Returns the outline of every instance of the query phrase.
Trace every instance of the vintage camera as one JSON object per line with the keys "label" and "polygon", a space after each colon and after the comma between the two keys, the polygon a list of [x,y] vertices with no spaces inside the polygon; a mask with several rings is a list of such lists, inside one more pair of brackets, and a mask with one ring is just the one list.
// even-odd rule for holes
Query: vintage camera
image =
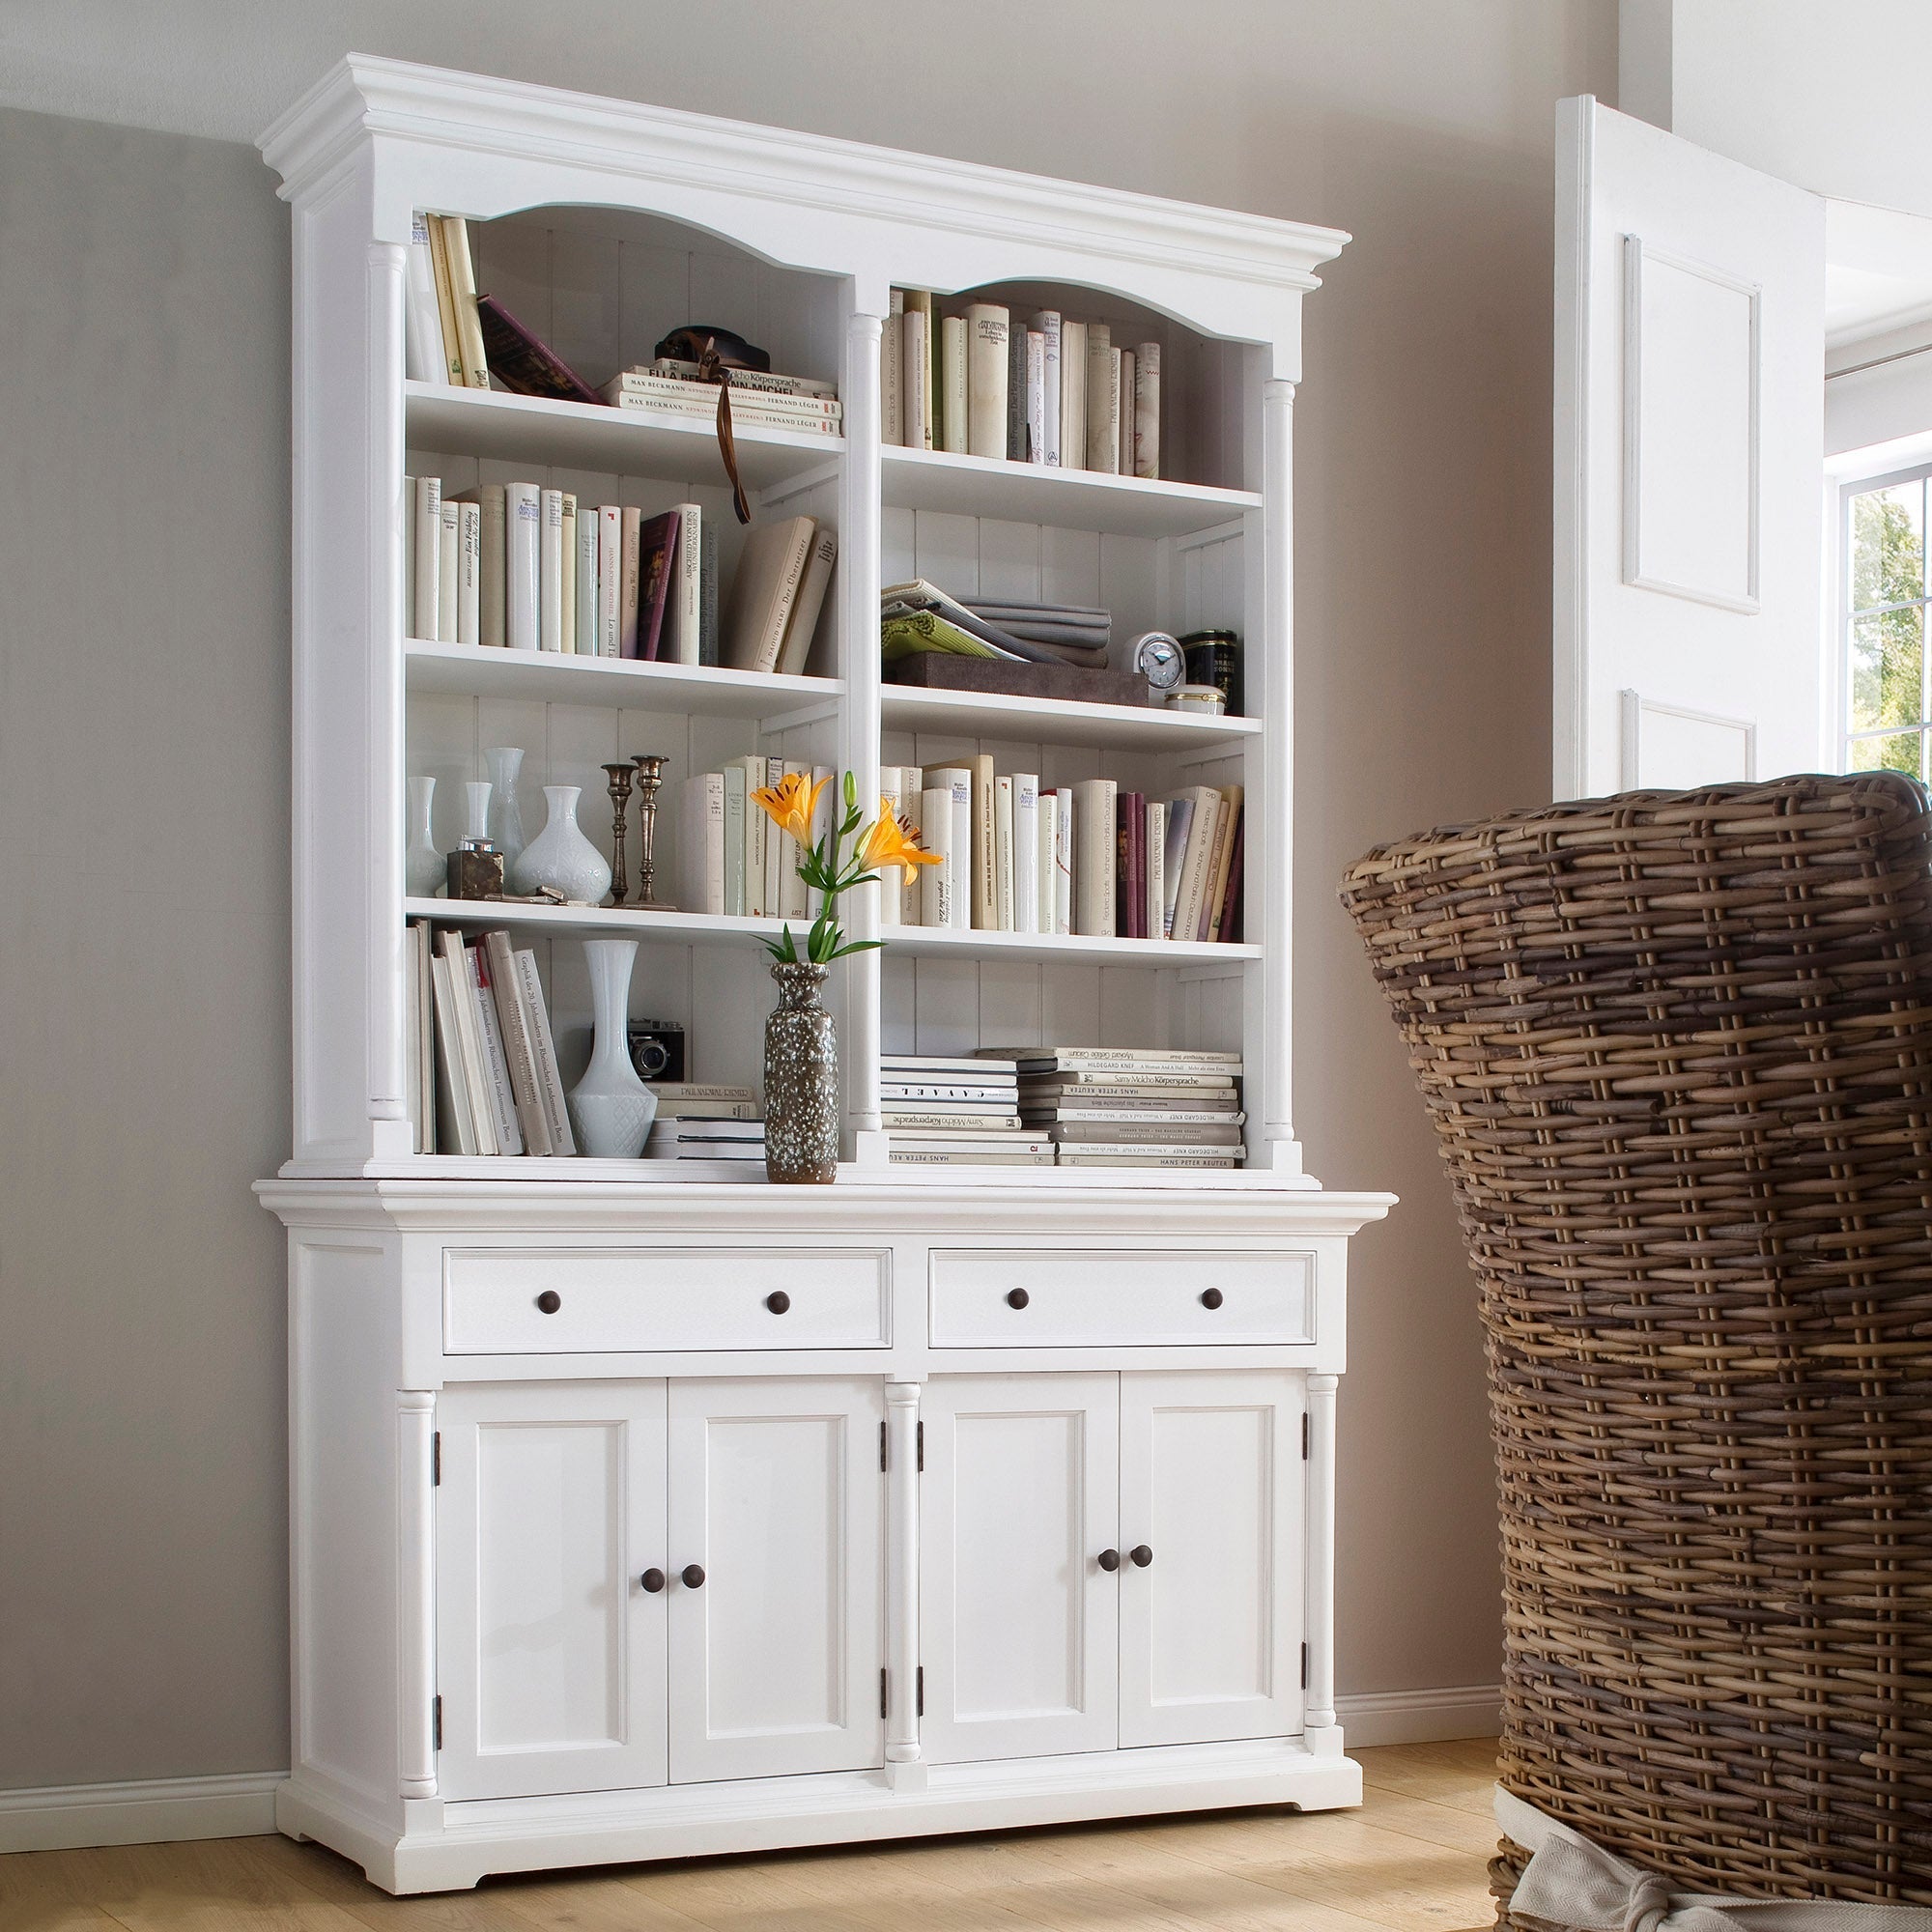
{"label": "vintage camera", "polygon": [[629,1022],[627,1029],[628,1045],[633,1064],[639,1076],[647,1082],[674,1082],[684,1080],[686,1072],[685,1030],[676,1023],[640,1019]]}

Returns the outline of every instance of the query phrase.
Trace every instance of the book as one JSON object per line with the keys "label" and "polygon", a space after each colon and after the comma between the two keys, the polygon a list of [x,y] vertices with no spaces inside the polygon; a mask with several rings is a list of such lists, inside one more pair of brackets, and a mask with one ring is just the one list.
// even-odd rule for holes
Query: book
{"label": "book", "polygon": [[554,1155],[574,1157],[577,1151],[568,1114],[536,957],[532,951],[526,949],[514,952],[513,964],[527,1018],[543,1110]]}
{"label": "book", "polygon": [[745,818],[749,808],[746,775],[742,761],[728,762],[722,773],[724,816],[722,861],[724,884],[724,912],[729,916],[745,916]]}
{"label": "book", "polygon": [[1118,470],[1118,415],[1119,371],[1118,353],[1112,348],[1109,326],[1096,323],[1088,325],[1086,343],[1086,420],[1085,467],[1092,471],[1110,472]]}
{"label": "book", "polygon": [[[614,407],[635,407],[635,399],[648,397],[688,408],[694,414],[715,418],[721,384],[635,370],[616,374],[597,391],[602,402]],[[754,388],[735,370],[729,373],[734,419],[741,409],[776,423],[796,421],[805,425],[842,421],[842,405],[834,397]]]}
{"label": "book", "polygon": [[435,476],[416,476],[413,526],[413,590],[411,635],[425,641],[436,641],[439,632],[440,554],[441,516],[441,478]]}
{"label": "book", "polygon": [[[748,391],[760,395],[813,397],[837,402],[837,385],[829,381],[768,371],[734,369],[730,371],[730,385],[734,392]],[[698,381],[701,367],[696,361],[661,355],[646,364],[631,366],[630,374],[678,378],[688,382]]]}
{"label": "book", "polygon": [[892,1152],[959,1152],[1052,1154],[1054,1145],[1049,1139],[1018,1129],[964,1130],[890,1130],[889,1141]]}
{"label": "book", "polygon": [[1195,805],[1192,792],[1179,794],[1164,802],[1165,829],[1163,867],[1164,894],[1162,937],[1173,937],[1182,863],[1184,859]]}
{"label": "book", "polygon": [[681,526],[681,514],[675,509],[639,521],[639,543],[637,628],[635,656],[641,661],[658,661],[665,655],[663,648],[666,616],[675,566],[675,550]]}
{"label": "book", "polygon": [[460,541],[460,512],[455,502],[445,499],[439,506],[436,556],[437,591],[435,640],[444,642],[456,642],[456,610]]}
{"label": "book", "polygon": [[576,599],[579,562],[578,525],[578,499],[574,492],[560,492],[560,529],[559,561],[560,608],[559,650],[574,655],[578,649]]}
{"label": "book", "polygon": [[1050,467],[1060,467],[1062,463],[1062,368],[1063,324],[1059,311],[1041,310],[1032,320],[1028,327],[1041,335],[1041,434],[1042,453],[1036,459]]}
{"label": "book", "polygon": [[[779,915],[787,919],[805,919],[810,913],[809,896],[810,889],[797,870],[802,854],[800,844],[789,833],[779,832],[778,840],[780,854]],[[787,760],[781,769],[784,779],[801,779],[809,784],[812,776],[811,767]]]}
{"label": "book", "polygon": [[740,1100],[660,1100],[657,1122],[685,1121],[762,1121],[761,1104],[754,1098]]}
{"label": "book", "polygon": [[1073,931],[1074,839],[1073,827],[1073,793],[1071,787],[1064,786],[1057,789],[1054,841],[1054,933],[1069,936]]}
{"label": "book", "polygon": [[[445,385],[449,378],[442,344],[434,263],[431,252],[429,215],[416,211],[412,217],[412,235],[405,274],[406,373],[409,381]],[[433,1146],[418,1151],[434,1151]]]}
{"label": "book", "polygon": [[953,1074],[980,1083],[996,1083],[1011,1088],[1017,1080],[1017,1062],[1009,1056],[976,1052],[968,1054],[949,1055],[882,1052],[877,1056],[882,1077],[891,1081],[915,1075]]}
{"label": "book", "polygon": [[472,1156],[480,1151],[470,1098],[465,1046],[460,1031],[459,1010],[449,960],[439,952],[431,961],[436,1040],[436,1111],[438,1151]]}
{"label": "book", "polygon": [[949,453],[968,453],[970,399],[968,348],[969,338],[968,325],[964,316],[944,316],[939,322],[941,399],[939,405],[939,424],[941,439],[936,445]]}
{"label": "book", "polygon": [[443,380],[451,386],[466,387],[448,261],[446,234],[442,216],[430,213],[427,218],[442,355]]}
{"label": "book", "polygon": [[440,1014],[446,987],[456,1050],[451,1063],[452,1116],[459,1112],[468,1119],[468,1146],[460,1146],[459,1151],[491,1156],[499,1151],[480,1033],[480,1026],[468,953],[460,932],[446,928],[436,935],[440,965],[444,970],[437,982]]}
{"label": "book", "polygon": [[618,657],[628,659],[638,659],[639,649],[639,629],[643,513],[639,506],[627,505],[621,509],[621,540],[617,592]]}
{"label": "book", "polygon": [[509,933],[495,929],[482,935],[483,964],[505,1055],[512,1095],[524,1151],[533,1156],[549,1156],[554,1151],[542,1094],[531,1023],[514,962]]}
{"label": "book", "polygon": [[1219,788],[1221,808],[1217,815],[1214,844],[1207,870],[1202,916],[1196,936],[1204,942],[1215,940],[1219,914],[1231,865],[1234,840],[1241,811],[1243,788],[1237,784]]}
{"label": "book", "polygon": [[1208,880],[1221,810],[1220,794],[1211,786],[1193,787],[1195,807],[1182,858],[1175,917],[1169,939],[1185,942],[1197,939],[1206,903]]}
{"label": "book", "polygon": [[599,653],[599,555],[602,510],[583,504],[575,520],[573,618],[573,646],[577,655],[593,656]]}
{"label": "book", "polygon": [[1239,1146],[1241,1139],[1240,1127],[1226,1116],[1209,1122],[1186,1122],[1167,1115],[1150,1116],[1123,1122],[1102,1122],[1082,1114],[1074,1118],[1060,1117],[1044,1130],[1054,1141],[1093,1146],[1163,1144],[1174,1149]]}
{"label": "book", "polygon": [[904,1101],[934,1102],[992,1102],[1010,1108],[1014,1099],[1014,1090],[996,1085],[934,1076],[928,1079],[914,1077],[881,1082],[881,1104],[897,1104]]}
{"label": "book", "polygon": [[1037,879],[1037,900],[1035,930],[1041,935],[1055,932],[1055,893],[1056,794],[1055,788],[1043,787],[1038,792]]}
{"label": "book", "polygon": [[929,784],[920,793],[920,822],[923,847],[937,856],[940,863],[917,868],[921,895],[918,921],[902,922],[942,928],[954,924],[954,879],[952,793],[950,773],[931,773],[927,779],[947,778],[946,784]]}
{"label": "book", "polygon": [[1003,453],[1007,461],[1029,462],[1027,383],[1028,329],[1009,318],[1008,327],[1005,446]]}
{"label": "book", "polygon": [[502,647],[506,641],[506,485],[486,482],[457,495],[458,502],[474,502],[478,512],[478,607],[476,642],[487,647]]}
{"label": "book", "polygon": [[1070,1103],[1065,1100],[1050,1107],[1034,1107],[1029,1111],[1048,1124],[1132,1127],[1141,1132],[1155,1133],[1191,1126],[1211,1127],[1218,1131],[1237,1128],[1246,1121],[1246,1113],[1234,1105],[1213,1108],[1195,1106],[1185,1100],[1157,1096],[1137,1100],[1115,1099],[1080,1105],[1078,1096]]}
{"label": "book", "polygon": [[535,652],[540,647],[541,489],[537,483],[516,481],[505,484],[506,554],[505,639],[510,648]]}
{"label": "book", "polygon": [[903,291],[901,371],[902,440],[905,447],[929,450],[934,447],[931,366],[932,306],[928,291]]}
{"label": "book", "polygon": [[562,615],[563,550],[562,492],[545,487],[539,494],[538,584],[538,648],[550,652],[559,652],[563,649]]}
{"label": "book", "polygon": [[971,923],[975,929],[999,930],[999,919],[996,835],[996,806],[994,761],[991,753],[976,753],[968,761],[971,783],[970,890],[972,895]]}
{"label": "book", "polygon": [[747,799],[743,827],[744,845],[742,859],[744,901],[742,910],[746,916],[760,917],[772,910],[764,898],[766,836],[774,830],[763,811],[751,802],[750,794],[766,783],[766,760],[761,754],[750,753],[729,762],[742,772]]}
{"label": "book", "polygon": [[1081,935],[1113,936],[1116,932],[1116,814],[1117,781],[1110,779],[1077,781],[1073,787],[1073,859],[1074,932]]}
{"label": "book", "polygon": [[1157,1047],[1137,1048],[1071,1045],[993,1045],[975,1050],[973,1061],[1009,1062],[1022,1072],[1046,1067],[1064,1070],[1088,1070],[1118,1067],[1140,1068],[1174,1066],[1212,1070],[1217,1075],[1232,1077],[1241,1071],[1243,1054],[1234,1050]]}
{"label": "book", "polygon": [[462,376],[466,387],[488,390],[490,380],[478,309],[477,290],[466,217],[445,214],[441,216]]}
{"label": "book", "polygon": [[[839,420],[817,410],[795,411],[771,400],[749,397],[732,387],[731,416],[735,427],[785,431],[836,439],[843,433]],[[701,397],[687,398],[653,392],[620,392],[610,406],[626,414],[709,426],[716,422],[720,385],[704,384]]]}
{"label": "book", "polygon": [[661,1111],[668,1106],[674,1112],[676,1103],[684,1101],[711,1101],[756,1102],[757,1090],[748,1085],[728,1083],[685,1081],[679,1082],[663,1081],[647,1083],[651,1093],[659,1099]]}
{"label": "book", "polygon": [[886,1130],[923,1130],[952,1131],[965,1120],[989,1128],[1018,1128],[1023,1124],[1017,1111],[1001,1111],[995,1103],[956,1112],[944,1107],[922,1109],[918,1107],[881,1108],[881,1125]]}
{"label": "book", "polygon": [[622,654],[622,572],[623,512],[621,506],[600,505],[596,513],[597,577],[596,655],[614,659]]}
{"label": "book", "polygon": [[480,640],[481,578],[481,506],[474,500],[457,500],[453,505],[458,518],[455,603],[455,641],[475,646]]}
{"label": "book", "polygon": [[1010,776],[999,776],[993,781],[994,813],[995,929],[1009,932],[1015,930],[1016,907],[1016,880],[1014,851],[1013,781]]}
{"label": "book", "polygon": [[[782,916],[785,900],[784,873],[788,857],[789,838],[760,810],[756,814],[761,832],[760,862],[763,872],[762,901],[765,914],[772,917]],[[763,760],[763,774],[759,781],[762,786],[774,788],[781,783],[785,771],[785,763],[781,757],[768,755]]]}
{"label": "book", "polygon": [[680,896],[683,909],[722,917],[726,911],[724,839],[725,817],[724,773],[716,771],[695,775],[684,781],[680,828],[682,849]]}
{"label": "book", "polygon": [[406,989],[407,1064],[406,1068],[406,1105],[412,1128],[412,1151],[419,1153],[436,1152],[436,1098],[433,962],[429,923],[412,920],[406,928],[409,956]]}
{"label": "book", "polygon": [[1037,775],[1020,772],[1012,777],[1012,880],[1013,930],[1024,933],[1038,933],[1038,862],[1039,852]]}
{"label": "book", "polygon": [[1009,1166],[1050,1166],[1056,1163],[1050,1145],[1045,1151],[962,1150],[950,1148],[943,1151],[904,1149],[889,1142],[889,1163],[909,1165]]}
{"label": "book", "polygon": [[695,502],[675,504],[669,514],[677,519],[676,540],[672,548],[671,577],[666,599],[665,629],[659,655],[666,661],[696,667],[701,661],[701,508]]}
{"label": "book", "polygon": [[1087,383],[1087,326],[1063,319],[1061,330],[1060,382],[1061,385],[1060,446],[1062,467],[1085,468],[1088,426]]}
{"label": "book", "polygon": [[1119,364],[1115,388],[1115,410],[1119,441],[1115,468],[1117,474],[1131,475],[1133,460],[1133,398],[1135,358],[1133,351],[1122,349],[1117,351]]}
{"label": "book", "polygon": [[1142,927],[1145,936],[1165,938],[1165,851],[1167,806],[1162,801],[1152,800],[1147,803],[1144,832],[1145,872]]}
{"label": "book", "polygon": [[901,391],[901,355],[903,331],[904,292],[895,287],[889,293],[888,313],[882,323],[881,347],[881,434],[883,443],[900,447],[903,442],[903,412]]}
{"label": "book", "polygon": [[493,1111],[498,1152],[507,1155],[521,1155],[525,1148],[510,1077],[507,1054],[491,987],[490,972],[485,945],[479,940],[463,948],[474,1005],[489,1104]]}
{"label": "book", "polygon": [[[882,812],[902,828],[909,823],[904,795],[903,767],[882,764],[879,769],[880,808]],[[888,873],[881,876],[880,918],[884,923],[906,923],[896,874]]]}
{"label": "book", "polygon": [[1093,1145],[1061,1144],[1058,1149],[1059,1163],[1069,1166],[1144,1166],[1183,1169],[1231,1169],[1240,1166],[1239,1149],[1222,1151],[1176,1146],[1109,1147]]}
{"label": "book", "polygon": [[1243,811],[1236,823],[1229,871],[1214,936],[1219,943],[1232,943],[1237,941],[1239,932],[1245,829],[1245,815]]}
{"label": "book", "polygon": [[1027,329],[1025,333],[1021,364],[1025,388],[1020,408],[1022,419],[1019,442],[1025,461],[1041,467],[1047,462],[1045,357],[1045,336],[1037,329]]}
{"label": "book", "polygon": [[520,324],[492,296],[480,296],[475,303],[489,371],[510,393],[600,406],[599,396],[539,338]]}
{"label": "book", "polygon": [[1160,426],[1160,343],[1149,341],[1136,347],[1132,410],[1133,431],[1133,475],[1155,480],[1161,475]]}
{"label": "book", "polygon": [[719,558],[717,533],[710,525],[700,522],[699,577],[699,664],[716,668],[720,662],[719,584]]}
{"label": "book", "polygon": [[[987,302],[972,302],[960,322],[964,337],[965,376],[963,409],[965,440],[961,446],[971,455],[1005,460],[1008,456],[1008,426],[1009,383],[1009,312],[1005,306]],[[955,446],[949,432],[948,448]],[[952,382],[949,374],[949,402]]]}
{"label": "book", "polygon": [[832,578],[838,552],[837,533],[821,523],[812,541],[776,667],[780,674],[802,675],[808,667],[812,643]]}
{"label": "book", "polygon": [[768,672],[775,668],[816,530],[813,518],[799,516],[753,526],[748,533],[733,581],[721,635],[721,662],[733,668]]}

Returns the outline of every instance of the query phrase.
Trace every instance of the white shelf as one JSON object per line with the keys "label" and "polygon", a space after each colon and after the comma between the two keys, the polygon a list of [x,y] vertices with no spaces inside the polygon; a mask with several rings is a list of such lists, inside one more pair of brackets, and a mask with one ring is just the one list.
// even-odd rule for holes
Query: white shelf
{"label": "white shelf", "polygon": [[[649,477],[675,482],[727,483],[711,421],[648,419],[616,409],[411,382],[406,384],[406,443],[410,448]],[[759,490],[831,464],[844,449],[844,439],[771,429],[734,421],[734,440],[746,487]]]}
{"label": "white shelf", "polygon": [[882,719],[885,728],[1037,743],[1203,753],[1236,746],[1262,733],[1261,720],[1208,716],[1167,709],[1045,699],[887,683],[882,687]]}
{"label": "white shelf", "polygon": [[959,954],[1013,959],[1163,967],[1214,965],[1231,967],[1261,956],[1261,948],[1249,944],[1016,933],[968,929],[885,925],[881,930],[888,955],[896,952],[921,956]]}
{"label": "white shelf", "polygon": [[759,673],[677,664],[501,649],[412,639],[405,641],[406,683],[412,692],[643,710],[685,716],[742,717],[775,720],[800,710],[831,705],[844,695],[843,680]]}
{"label": "white shelf", "polygon": [[887,507],[923,509],[1137,537],[1182,536],[1228,523],[1263,506],[1260,494],[1161,480],[1151,480],[888,445],[882,449],[883,496]]}

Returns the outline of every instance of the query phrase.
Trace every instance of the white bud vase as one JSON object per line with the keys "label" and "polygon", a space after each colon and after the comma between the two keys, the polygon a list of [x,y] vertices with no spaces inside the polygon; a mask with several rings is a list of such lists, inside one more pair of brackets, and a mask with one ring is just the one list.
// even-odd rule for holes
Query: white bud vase
{"label": "white bud vase", "polygon": [[515,865],[526,846],[517,791],[520,770],[525,754],[522,747],[497,746],[484,749],[483,755],[493,788],[488,823],[488,836],[502,856],[506,880],[513,880]]}
{"label": "white bud vase", "polygon": [[405,854],[406,891],[413,898],[434,897],[446,881],[446,861],[434,844],[432,819],[435,780],[430,777],[413,777],[409,780],[410,836]]}
{"label": "white bud vase", "polygon": [[627,1037],[628,996],[638,942],[625,940],[588,940],[582,943],[591,984],[595,1024],[594,1049],[586,1073],[567,1096],[567,1109],[580,1153],[593,1157],[634,1159],[639,1157],[657,1110],[658,1100],[639,1076],[630,1057]]}
{"label": "white bud vase", "polygon": [[513,890],[526,896],[546,886],[557,890],[567,902],[595,905],[609,893],[612,877],[610,864],[582,833],[575,817],[581,788],[570,786],[544,786],[548,817],[543,833],[521,854],[512,880]]}

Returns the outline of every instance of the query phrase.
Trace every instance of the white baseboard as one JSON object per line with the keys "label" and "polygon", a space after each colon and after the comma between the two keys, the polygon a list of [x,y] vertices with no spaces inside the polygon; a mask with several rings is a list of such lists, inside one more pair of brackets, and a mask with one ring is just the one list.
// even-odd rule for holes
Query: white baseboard
{"label": "white baseboard", "polygon": [[1349,1748],[1436,1742],[1493,1736],[1500,1730],[1501,1686],[1482,1685],[1337,1696],[1337,1715]]}
{"label": "white baseboard", "polygon": [[0,1791],[0,1853],[164,1842],[271,1833],[274,1830],[274,1791],[289,1774],[277,1771],[256,1773]]}

